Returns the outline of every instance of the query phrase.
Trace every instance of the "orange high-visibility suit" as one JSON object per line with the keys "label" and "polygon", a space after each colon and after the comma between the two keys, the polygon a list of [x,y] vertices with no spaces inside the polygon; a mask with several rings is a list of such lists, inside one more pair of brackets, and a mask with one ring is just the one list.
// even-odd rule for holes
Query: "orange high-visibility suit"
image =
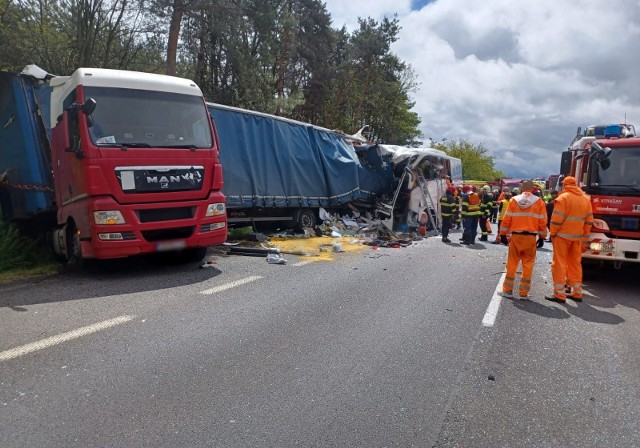
{"label": "orange high-visibility suit", "polygon": [[575,177],[566,177],[563,181],[563,189],[556,200],[550,222],[550,233],[553,245],[553,259],[551,267],[553,280],[553,299],[562,302],[566,300],[565,282],[568,278],[571,288],[571,298],[581,302],[583,293],[582,288],[582,270],[581,259],[584,247],[587,243],[589,234],[592,226],[593,216],[590,199],[576,184]]}
{"label": "orange high-visibility suit", "polygon": [[528,190],[514,197],[510,200],[499,230],[500,234],[505,236],[511,233],[506,269],[506,275],[503,284],[503,293],[509,296],[513,294],[515,276],[520,260],[522,263],[522,273],[519,286],[519,294],[521,298],[526,298],[530,290],[532,274],[536,256],[536,247],[538,238],[547,238],[547,224],[546,206],[544,202]]}

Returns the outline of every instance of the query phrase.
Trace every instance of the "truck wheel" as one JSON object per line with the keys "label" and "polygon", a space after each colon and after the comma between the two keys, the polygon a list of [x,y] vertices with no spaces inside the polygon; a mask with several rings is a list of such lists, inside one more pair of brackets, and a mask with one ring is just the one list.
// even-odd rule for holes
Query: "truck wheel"
{"label": "truck wheel", "polygon": [[316,224],[316,213],[311,209],[305,208],[296,210],[293,216],[296,229],[298,230],[302,230],[305,228],[315,228]]}
{"label": "truck wheel", "polygon": [[76,227],[74,223],[70,222],[67,226],[66,244],[67,246],[67,256],[68,264],[79,267],[88,267],[90,263],[89,264],[89,260],[83,258],[82,256],[80,238]]}
{"label": "truck wheel", "polygon": [[182,253],[183,260],[186,262],[198,262],[202,260],[206,256],[207,252],[207,247],[197,247],[193,248],[185,249]]}

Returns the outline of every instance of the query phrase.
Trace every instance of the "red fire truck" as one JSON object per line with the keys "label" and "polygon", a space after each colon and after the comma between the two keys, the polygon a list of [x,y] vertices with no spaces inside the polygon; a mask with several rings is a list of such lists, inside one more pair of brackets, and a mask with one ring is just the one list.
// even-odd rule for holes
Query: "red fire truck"
{"label": "red fire truck", "polygon": [[598,260],[604,262],[612,262],[617,269],[625,262],[638,263],[640,250],[640,138],[636,137],[634,126],[627,124],[590,126],[583,133],[579,127],[578,132],[569,149],[562,154],[561,174],[574,176],[581,187],[591,198],[594,216],[594,221],[587,250],[583,255],[583,260]]}

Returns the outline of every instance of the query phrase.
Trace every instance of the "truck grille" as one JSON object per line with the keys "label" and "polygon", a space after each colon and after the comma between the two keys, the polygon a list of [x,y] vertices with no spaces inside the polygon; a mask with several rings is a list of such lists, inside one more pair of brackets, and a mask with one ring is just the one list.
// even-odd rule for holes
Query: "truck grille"
{"label": "truck grille", "polygon": [[145,209],[137,210],[136,213],[141,223],[155,222],[164,221],[185,219],[189,219],[193,218],[195,211],[195,207],[174,207],[176,208],[152,209]]}
{"label": "truck grille", "polygon": [[149,230],[141,232],[146,241],[151,242],[170,240],[177,239],[184,239],[189,238],[193,233],[196,227],[185,227],[165,229]]}

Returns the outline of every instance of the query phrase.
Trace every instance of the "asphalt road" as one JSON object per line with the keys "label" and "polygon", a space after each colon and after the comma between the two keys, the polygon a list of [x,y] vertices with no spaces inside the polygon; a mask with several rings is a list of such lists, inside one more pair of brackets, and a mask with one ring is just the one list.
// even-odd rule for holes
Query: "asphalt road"
{"label": "asphalt road", "polygon": [[270,265],[262,258],[218,256],[215,268],[198,269],[196,265],[157,266],[140,259],[110,263],[34,283],[0,286],[0,447],[287,447],[291,446],[418,447],[566,447],[640,446],[640,299],[637,266],[619,271],[604,270],[585,280],[585,303],[555,304],[542,299],[551,289],[549,247],[539,250],[531,301],[496,300],[495,292],[504,269],[507,248],[490,244],[469,248],[431,238],[410,247],[340,254],[334,262],[305,263],[291,255],[287,265]]}

